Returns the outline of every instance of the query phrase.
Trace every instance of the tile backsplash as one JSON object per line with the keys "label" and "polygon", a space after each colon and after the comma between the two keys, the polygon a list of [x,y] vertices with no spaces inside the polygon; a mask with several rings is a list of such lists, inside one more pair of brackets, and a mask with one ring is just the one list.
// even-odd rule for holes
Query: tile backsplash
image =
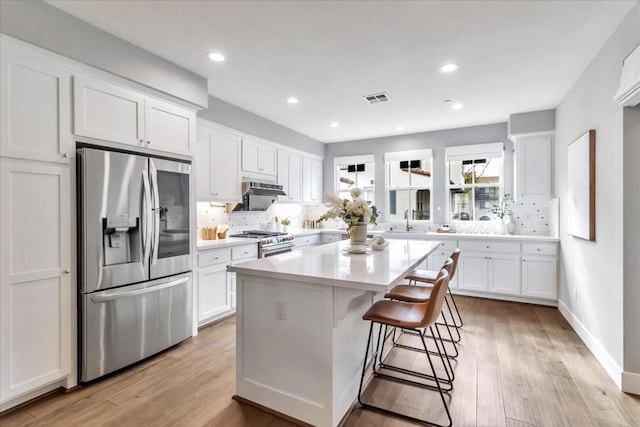
{"label": "tile backsplash", "polygon": [[[230,229],[230,234],[240,233],[244,230],[256,229],[261,230],[266,229],[275,216],[279,219],[288,218],[291,222],[290,229],[301,229],[305,220],[316,220],[328,209],[322,204],[299,204],[275,203],[265,212],[240,212],[226,213],[223,205],[210,204],[209,202],[197,202],[197,227],[228,225]],[[512,206],[512,217],[516,225],[515,235],[533,235],[557,237],[559,224],[559,203],[558,199],[516,202]],[[499,222],[495,221],[455,221],[450,224],[458,233],[489,234],[498,234]],[[414,230],[434,231],[442,224],[413,222]],[[380,223],[378,228],[385,229],[393,228],[403,229],[405,222],[400,223]],[[341,228],[345,226],[342,221],[337,220],[324,222],[323,227],[328,228]]]}
{"label": "tile backsplash", "polygon": [[314,205],[281,203],[274,203],[267,211],[257,212],[238,212],[226,213],[224,205],[212,204],[208,202],[197,202],[197,227],[228,225],[230,230],[230,234],[240,233],[244,230],[262,230],[266,228],[271,221],[276,217],[280,220],[287,217],[291,222],[290,227],[296,229],[302,228],[305,220],[316,220],[325,212],[326,208],[321,204]]}

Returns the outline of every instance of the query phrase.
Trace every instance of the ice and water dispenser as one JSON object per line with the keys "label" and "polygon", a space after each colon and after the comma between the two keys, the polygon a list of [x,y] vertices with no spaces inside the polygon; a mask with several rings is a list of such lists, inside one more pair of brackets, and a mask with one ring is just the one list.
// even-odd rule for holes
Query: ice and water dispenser
{"label": "ice and water dispenser", "polygon": [[140,222],[139,217],[133,216],[126,214],[107,214],[107,218],[103,218],[103,246],[105,261],[105,265],[123,264],[134,262],[138,262],[141,260],[140,245],[136,243],[141,241],[140,234]]}

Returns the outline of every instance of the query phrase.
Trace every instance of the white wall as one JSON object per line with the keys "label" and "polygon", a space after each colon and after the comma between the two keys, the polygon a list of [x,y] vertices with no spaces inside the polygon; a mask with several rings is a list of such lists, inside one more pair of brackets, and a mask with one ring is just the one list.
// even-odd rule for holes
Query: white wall
{"label": "white wall", "polygon": [[0,32],[64,56],[145,85],[199,106],[207,107],[207,79],[149,52],[41,1],[4,1],[0,2]]}
{"label": "white wall", "polygon": [[[562,256],[560,271],[560,308],[615,381],[620,383],[620,374],[624,362],[623,345],[623,240],[624,235],[622,202],[624,197],[623,184],[623,108],[615,104],[612,100],[620,79],[623,58],[640,42],[640,6],[636,5],[596,56],[563,100],[556,110],[556,135],[555,152],[556,166],[555,183],[556,193],[560,199],[560,232]],[[596,241],[590,242],[567,235],[567,145],[589,129],[596,129]],[[577,291],[577,299],[572,298],[574,287]]]}

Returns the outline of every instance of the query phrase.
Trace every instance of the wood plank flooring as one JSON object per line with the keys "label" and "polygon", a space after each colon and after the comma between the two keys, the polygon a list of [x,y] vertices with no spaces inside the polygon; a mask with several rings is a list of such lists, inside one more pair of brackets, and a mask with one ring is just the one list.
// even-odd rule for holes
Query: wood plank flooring
{"label": "wood plank flooring", "polygon": [[[622,394],[557,310],[553,308],[458,296],[456,300],[464,318],[459,358],[452,363],[456,376],[453,391],[448,399],[454,426],[495,426],[518,427],[543,426],[640,426],[640,397]],[[235,389],[235,317],[201,330],[198,336],[116,375],[69,393],[57,393],[0,416],[0,427],[26,426],[241,426],[291,426],[291,424],[231,399]],[[439,394],[375,379],[367,390],[367,396],[413,416],[429,416],[441,422],[445,422]],[[414,424],[356,407],[343,424],[347,427],[400,427]],[[423,355],[399,350],[391,355],[397,363],[405,363],[417,370],[428,367]]]}

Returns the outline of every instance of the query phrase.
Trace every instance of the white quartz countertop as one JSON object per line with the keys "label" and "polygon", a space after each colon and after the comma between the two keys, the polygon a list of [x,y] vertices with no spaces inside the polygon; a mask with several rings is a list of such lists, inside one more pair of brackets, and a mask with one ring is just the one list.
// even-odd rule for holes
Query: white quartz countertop
{"label": "white quartz countertop", "polygon": [[197,239],[197,250],[215,249],[246,244],[254,243],[258,243],[260,241],[257,239],[249,238],[227,237],[226,239],[206,240]]}
{"label": "white quartz countertop", "polygon": [[402,281],[407,273],[425,260],[427,256],[437,248],[440,242],[414,239],[386,239],[390,243],[384,250],[378,251],[369,249],[366,254],[350,254],[345,251],[351,245],[348,240],[318,246],[306,247],[289,253],[247,262],[230,267],[230,271],[242,274],[283,279],[332,286],[384,292],[388,287]]}
{"label": "white quartz countertop", "polygon": [[551,236],[515,235],[504,235],[488,234],[466,233],[460,233],[456,232],[452,233],[446,233],[413,231],[411,232],[384,232],[383,237],[414,239],[429,239],[454,240],[460,238],[467,240],[484,240],[517,241],[560,242],[559,238]]}

